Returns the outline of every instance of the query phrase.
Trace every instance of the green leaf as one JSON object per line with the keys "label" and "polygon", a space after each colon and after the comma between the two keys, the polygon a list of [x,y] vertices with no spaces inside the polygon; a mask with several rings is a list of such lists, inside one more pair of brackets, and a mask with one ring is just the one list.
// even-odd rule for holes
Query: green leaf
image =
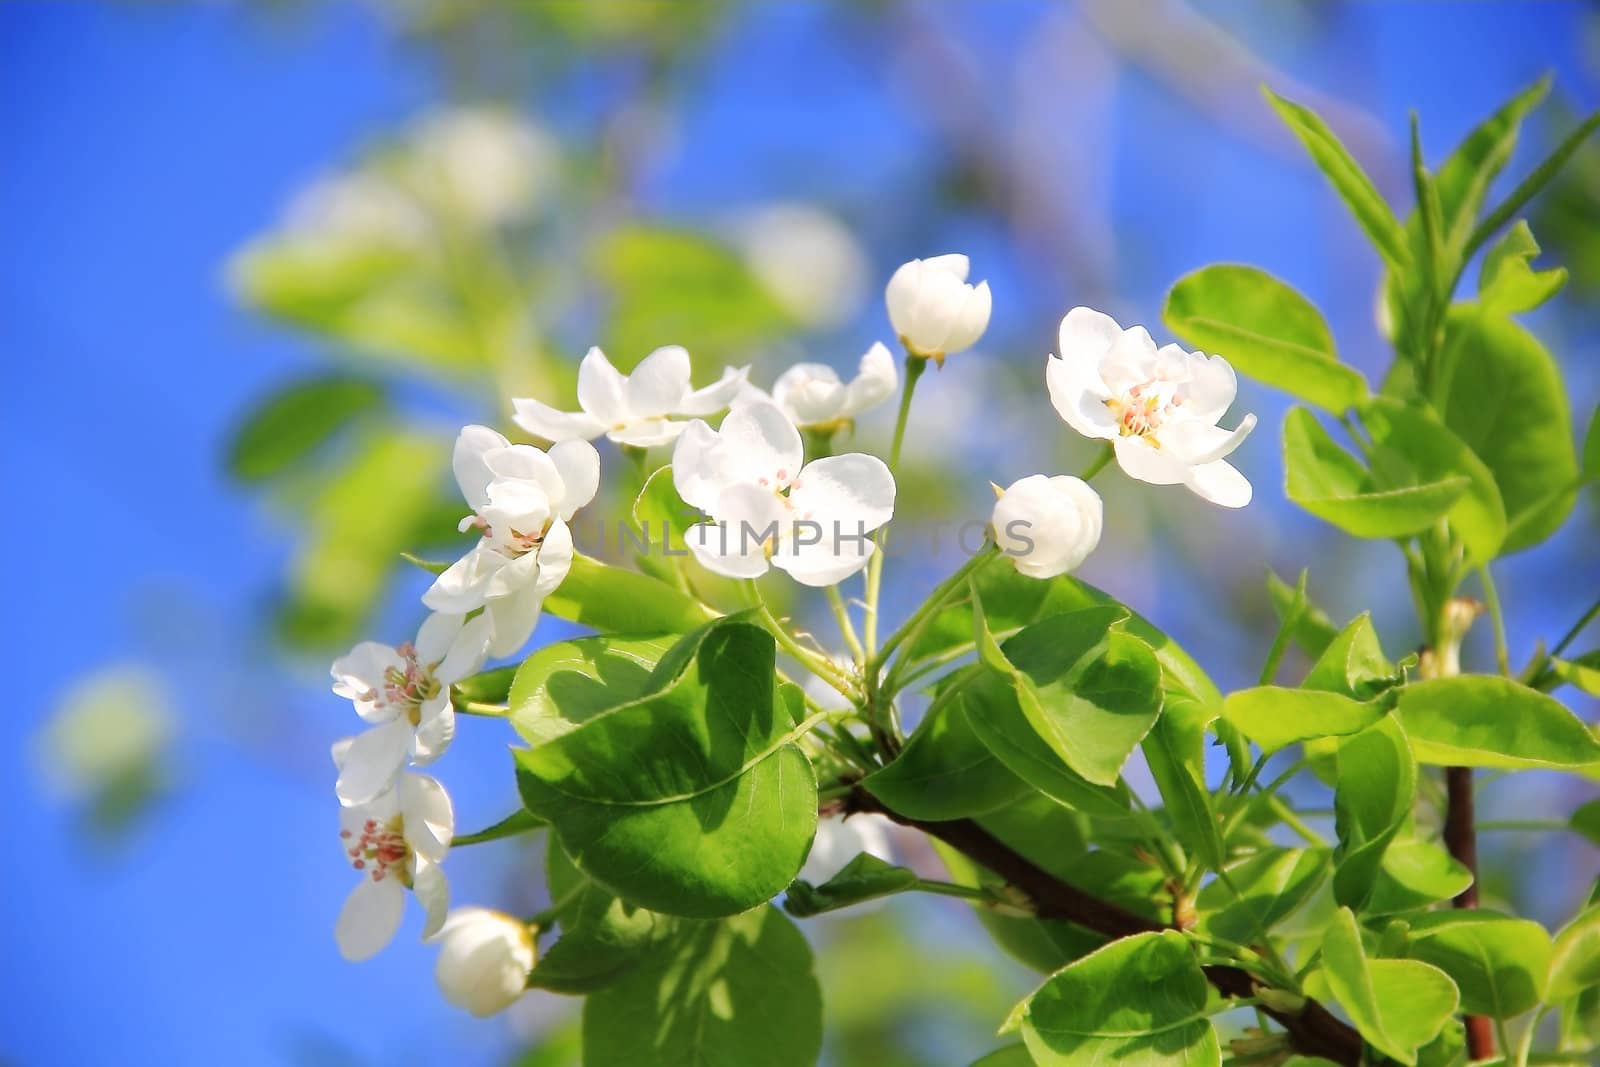
{"label": "green leaf", "polygon": [[1509,554],[1542,541],[1558,528],[1572,507],[1578,466],[1566,396],[1558,367],[1537,338],[1507,317],[1469,305],[1451,309],[1431,388],[1431,402],[1449,428],[1483,460],[1497,483],[1510,525],[1502,551]]}
{"label": "green leaf", "polygon": [[1414,838],[1393,840],[1384,853],[1377,877],[1363,911],[1371,914],[1393,914],[1412,911],[1453,899],[1468,888],[1474,880],[1471,870],[1454,859],[1447,850],[1431,842]]}
{"label": "green leaf", "polygon": [[589,637],[550,644],[530,655],[518,669],[508,695],[511,726],[532,747],[566,734],[599,714],[646,693],[657,664],[679,640],[675,634],[649,637]]}
{"label": "green leaf", "polygon": [[1259,943],[1267,932],[1302,906],[1324,882],[1330,869],[1330,853],[1324,849],[1308,850],[1269,848],[1226,867],[1226,878],[1218,878],[1201,889],[1196,902],[1199,911],[1198,928],[1205,934],[1241,944]]}
{"label": "green leaf", "polygon": [[508,699],[517,668],[513,667],[503,667],[483,671],[457,682],[452,688],[453,699],[486,704],[504,704]]}
{"label": "green leaf", "polygon": [[1029,1054],[1025,1046],[1018,1044],[1001,1048],[987,1054],[972,1063],[969,1067],[1035,1067],[1035,1062]]}
{"label": "green leaf", "polygon": [[274,393],[248,413],[229,443],[227,461],[229,472],[240,481],[259,482],[280,475],[308,457],[343,428],[359,418],[382,409],[386,397],[381,385],[368,380],[339,375],[298,382]]}
{"label": "green leaf", "polygon": [[[1326,612],[1314,604],[1306,604],[1293,621],[1290,637],[1311,657],[1319,657],[1339,632]],[[1281,623],[1289,620],[1291,607],[1297,600],[1296,588],[1285,583],[1270,569],[1267,574],[1267,589],[1274,611]]]}
{"label": "green leaf", "polygon": [[1600,846],[1600,798],[1596,798],[1581,805],[1573,812],[1569,820],[1569,828]]}
{"label": "green leaf", "polygon": [[433,514],[437,493],[447,467],[448,443],[431,435],[382,430],[362,438],[348,462],[320,490],[305,514],[305,542],[290,566],[289,597],[281,622],[287,638],[302,647],[321,647],[353,640],[399,561],[399,554],[413,545],[419,529]]}
{"label": "green leaf", "polygon": [[1362,732],[1342,740],[1337,750],[1335,800],[1336,830],[1340,844],[1335,856],[1334,899],[1348,907],[1362,907],[1374,889],[1386,850],[1412,814],[1416,786],[1416,764],[1405,733],[1393,716],[1388,716]]}
{"label": "green leaf", "polygon": [[1508,197],[1487,215],[1468,237],[1463,259],[1469,259],[1484,242],[1517,214],[1556,174],[1600,123],[1600,112],[1591,115],[1569,134],[1545,160],[1516,187]]}
{"label": "green leaf", "polygon": [[635,522],[649,539],[651,546],[665,546],[667,551],[687,556],[689,551],[684,542],[684,533],[694,523],[697,512],[682,501],[673,482],[672,468],[669,464],[654,471],[645,482],[632,507],[632,515]]}
{"label": "green leaf", "polygon": [[574,866],[554,835],[549,836],[546,852],[546,877],[561,936],[543,952],[529,979],[529,986],[563,994],[587,994],[615,983],[637,966],[673,933],[679,920],[625,903],[592,881]]}
{"label": "green leaf", "polygon": [[1249,266],[1221,264],[1205,267],[1181,278],[1167,295],[1162,321],[1175,333],[1197,347],[1224,356],[1239,372],[1286,391],[1335,415],[1366,400],[1368,385],[1359,371],[1339,361],[1333,339],[1321,314],[1303,295],[1267,273]]}
{"label": "green leaf", "polygon": [[1412,922],[1409,954],[1446,972],[1458,986],[1462,1011],[1508,1020],[1532,1008],[1543,999],[1551,962],[1552,945],[1549,933],[1538,923],[1475,908],[1467,911],[1437,912],[1420,916]]}
{"label": "green leaf", "polygon": [[1224,701],[1224,718],[1261,747],[1264,753],[1269,754],[1297,742],[1323,737],[1356,734],[1372,725],[1386,714],[1385,706],[1379,701],[1361,702],[1337,693],[1273,686],[1262,686],[1231,693]]}
{"label": "green leaf", "polygon": [[1507,533],[1507,513],[1493,473],[1478,456],[1428,409],[1419,405],[1407,405],[1388,397],[1376,397],[1361,411],[1362,420],[1372,439],[1369,455],[1375,484],[1384,487],[1402,487],[1445,482],[1464,474],[1470,482],[1446,515],[1452,528],[1461,538],[1473,562],[1488,562],[1499,552]]}
{"label": "green leaf", "polygon": [[1204,767],[1205,729],[1208,717],[1199,703],[1169,692],[1161,716],[1141,743],[1141,748],[1180,843],[1212,871],[1223,866],[1226,853],[1211,793],[1207,787]]}
{"label": "green leaf", "polygon": [[1410,486],[1384,486],[1356,459],[1338,445],[1310,411],[1297,407],[1287,414],[1283,430],[1287,496],[1306,510],[1356,537],[1380,539],[1404,537],[1427,528],[1450,511],[1470,485],[1470,477],[1460,475]]}
{"label": "green leaf", "polygon": [[528,810],[549,820],[578,868],[626,901],[664,913],[699,918],[735,914],[773,897],[790,883],[805,857],[816,826],[816,783],[810,762],[795,743],[801,732],[776,694],[773,640],[767,633],[736,618],[713,623],[686,638],[660,661],[643,695],[604,711],[535,748],[516,752],[519,787]]}
{"label": "green leaf", "polygon": [[1585,654],[1572,660],[1553,658],[1550,662],[1550,668],[1563,683],[1569,684],[1591,695],[1600,696],[1600,651]]}
{"label": "green leaf", "polygon": [[1301,141],[1385,260],[1394,268],[1405,268],[1409,260],[1404,232],[1391,210],[1365,172],[1320,117],[1304,106],[1291,102],[1263,85],[1263,93],[1283,120]]}
{"label": "green leaf", "polygon": [[[1161,670],[1151,650],[1134,636],[1109,629],[1122,616],[1118,608],[1096,608],[1062,615],[1033,624],[1006,641],[997,657],[991,656],[989,665],[1011,681],[1024,714],[1038,736],[1072,769],[1093,784],[1111,786],[1117,783],[1122,767],[1161,713]],[[981,611],[976,626],[983,627]]]}
{"label": "green leaf", "polygon": [[869,853],[859,854],[828,881],[818,886],[798,879],[786,891],[783,907],[792,915],[802,918],[845,908],[873,899],[914,889],[920,880],[914,871],[885,862]]}
{"label": "green leaf", "polygon": [[610,566],[581,555],[575,557],[569,575],[545,602],[545,609],[553,615],[615,634],[687,633],[717,617],[714,610],[664,582],[640,573]]}
{"label": "green leaf", "polygon": [[1456,247],[1462,247],[1481,209],[1488,187],[1508,162],[1515,147],[1523,118],[1544,99],[1548,92],[1550,79],[1544,76],[1516,95],[1470,133],[1439,169],[1435,181],[1447,238]]}
{"label": "green leaf", "polygon": [[718,921],[682,923],[671,942],[619,982],[588,997],[583,1010],[583,1067],[634,1067],[645,1064],[670,1064],[676,1067],[750,1067],[753,1063],[778,1067],[814,1067],[822,1051],[821,995],[806,939],[786,916],[769,905]]}
{"label": "green leaf", "polygon": [[1582,452],[1581,471],[1586,480],[1600,480],[1600,403],[1596,407],[1590,417],[1584,440]]}
{"label": "green leaf", "polygon": [[1496,676],[1478,675],[1433,679],[1409,685],[1401,691],[1397,713],[1419,761],[1427,764],[1518,769],[1549,768],[1581,769],[1600,761],[1600,743],[1589,728],[1554,698],[1511,680]]}
{"label": "green leaf", "polygon": [[1600,985],[1600,905],[1593,905],[1581,912],[1555,936],[1550,956],[1546,1000],[1553,1003],[1569,999]]}
{"label": "green leaf", "polygon": [[519,809],[485,829],[476,832],[455,835],[451,841],[452,847],[456,847],[489,842],[530,832],[546,825],[545,821],[525,810]]}
{"label": "green leaf", "polygon": [[1312,666],[1302,684],[1302,688],[1337,693],[1360,700],[1368,700],[1392,680],[1394,669],[1383,653],[1369,613],[1363,612],[1338,632],[1326,646]]}
{"label": "green leaf", "polygon": [[937,699],[894,760],[865,778],[861,784],[888,807],[901,815],[924,821],[945,821],[978,815],[1009,804],[1029,792],[1029,785],[1011,772],[977,736],[963,711],[969,693],[957,692],[946,698]]}
{"label": "green leaf", "polygon": [[1485,255],[1479,274],[1479,302],[1488,310],[1504,314],[1512,314],[1529,311],[1543,304],[1563,287],[1568,277],[1565,267],[1535,272],[1530,264],[1540,250],[1526,220],[1518,220]]}
{"label": "green leaf", "polygon": [[1210,996],[1207,980],[1185,939],[1174,931],[1141,934],[1117,940],[1062,969],[1013,1012],[1004,1029],[1020,1028],[1027,1049],[1039,1067],[1085,1067],[1123,1060],[1146,1067],[1210,1067],[1221,1063],[1219,1040],[1209,1020]]}
{"label": "green leaf", "polygon": [[1457,1009],[1460,996],[1449,976],[1432,965],[1413,960],[1369,960],[1363,947],[1359,927],[1349,907],[1341,908],[1324,936],[1322,964],[1327,985],[1364,1039],[1377,1050],[1409,1066],[1417,1063],[1419,1049],[1434,1038]]}
{"label": "green leaf", "polygon": [[1055,750],[1037,733],[1023,709],[1015,689],[1002,678],[989,675],[972,684],[962,696],[962,714],[976,737],[1007,769],[1027,784],[1058,802],[1079,811],[1104,817],[1127,817],[1132,806],[1126,786],[1120,783],[1110,787],[1091,783],[1065,763]]}

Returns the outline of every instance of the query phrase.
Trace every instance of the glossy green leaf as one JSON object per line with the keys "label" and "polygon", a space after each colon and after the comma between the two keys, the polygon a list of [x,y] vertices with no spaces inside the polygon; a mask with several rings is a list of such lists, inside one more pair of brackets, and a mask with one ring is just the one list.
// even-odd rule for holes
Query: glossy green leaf
{"label": "glossy green leaf", "polygon": [[1179,842],[1209,870],[1216,870],[1223,865],[1226,855],[1217,816],[1205,778],[1204,752],[1206,744],[1205,728],[1209,719],[1200,703],[1169,691],[1160,717],[1141,743],[1141,748]]}
{"label": "glossy green leaf", "polygon": [[542,951],[528,986],[556,993],[582,995],[610,986],[635,968],[671,936],[679,920],[622,902],[579,870],[565,853],[555,835],[549,835],[544,869],[560,936]]}
{"label": "glossy green leaf", "polygon": [[797,880],[786,891],[783,907],[791,914],[802,918],[845,908],[870,900],[906,891],[915,887],[920,880],[914,871],[885,862],[872,854],[862,852],[830,879],[819,885]]}
{"label": "glossy green leaf", "polygon": [[1531,266],[1540,249],[1526,221],[1519,220],[1485,254],[1479,277],[1479,302],[1487,310],[1504,314],[1513,314],[1529,311],[1545,303],[1563,287],[1568,276],[1565,268],[1536,271]]}
{"label": "glossy green leaf", "polygon": [[1321,118],[1308,108],[1290,101],[1263,87],[1264,94],[1282,119],[1301,141],[1385,260],[1393,267],[1403,268],[1409,261],[1405,236],[1398,221],[1366,173]]}
{"label": "glossy green leaf", "polygon": [[1378,875],[1364,909],[1368,914],[1393,914],[1415,910],[1451,900],[1467,889],[1474,882],[1471,870],[1453,858],[1446,849],[1435,843],[1415,838],[1398,838],[1384,852]]}
{"label": "glossy green leaf", "polygon": [[1084,1067],[1122,1061],[1152,1067],[1213,1067],[1222,1061],[1217,1035],[1209,1020],[1211,998],[1208,983],[1191,948],[1181,935],[1170,931],[1135,935],[1112,942],[1059,971],[1013,1012],[1004,1029],[1020,1029],[1029,1053],[1040,1067]]}
{"label": "glossy green leaf", "polygon": [[339,375],[298,382],[274,393],[248,413],[228,444],[227,466],[232,476],[244,482],[259,482],[284,472],[307,458],[343,428],[362,417],[381,410],[386,399],[383,388],[372,381]]}
{"label": "glossy green leaf", "polygon": [[1219,878],[1206,885],[1197,896],[1198,927],[1203,933],[1241,944],[1259,943],[1267,932],[1301,907],[1326,880],[1331,866],[1328,850],[1269,848],[1226,867],[1226,878]]}
{"label": "glossy green leaf", "polygon": [[633,519],[647,538],[652,552],[660,553],[662,549],[687,556],[689,552],[683,540],[686,529],[695,524],[698,513],[682,501],[673,482],[672,469],[669,465],[658,469],[649,476],[631,508]]}
{"label": "glossy green leaf", "polygon": [[494,841],[530,832],[546,825],[544,821],[526,810],[518,810],[488,827],[476,832],[455,835],[452,839],[452,847],[457,847]]}
{"label": "glossy green leaf", "polygon": [[1464,474],[1470,481],[1446,515],[1453,531],[1464,541],[1471,562],[1487,562],[1498,553],[1507,535],[1508,523],[1505,507],[1493,473],[1478,456],[1425,406],[1403,404],[1389,397],[1376,397],[1361,410],[1362,421],[1372,439],[1369,454],[1374,484],[1383,488],[1438,484]]}
{"label": "glossy green leaf", "polygon": [[1271,753],[1294,743],[1314,738],[1355,734],[1377,722],[1387,711],[1379,701],[1359,701],[1338,693],[1273,686],[1262,686],[1235,692],[1225,697],[1223,717],[1261,747],[1264,753]]}
{"label": "glossy green leaf", "polygon": [[747,622],[721,619],[686,638],[660,661],[642,695],[595,715],[533,749],[516,752],[519,788],[528,809],[552,823],[567,853],[586,874],[630,903],[673,915],[708,917],[733,914],[773,897],[792,881],[808,850],[816,826],[816,782],[809,760],[795,743],[800,733],[776,693],[773,638]]}
{"label": "glossy green leaf", "polygon": [[1338,746],[1336,762],[1335,813],[1339,847],[1335,855],[1334,899],[1348,907],[1361,907],[1367,901],[1378,878],[1384,854],[1411,815],[1416,789],[1416,765],[1405,732],[1393,716],[1388,716],[1360,733],[1343,739]]}
{"label": "glossy green leaf", "polygon": [[680,1067],[750,1067],[753,1063],[780,1067],[814,1067],[822,1050],[821,996],[806,939],[788,918],[770,905],[716,921],[680,923],[671,941],[619,982],[588,997],[583,1010],[583,1067],[634,1067],[645,1064],[669,1064]]}
{"label": "glossy green leaf", "polygon": [[1447,236],[1456,247],[1461,247],[1481,211],[1486,193],[1491,183],[1509,161],[1524,117],[1546,97],[1551,80],[1546,75],[1512,97],[1509,101],[1471,131],[1440,167],[1435,182]]}
{"label": "glossy green leaf", "polygon": [[1383,653],[1369,613],[1363,613],[1356,617],[1333,637],[1313,664],[1302,684],[1302,688],[1342,694],[1360,700],[1367,700],[1391,681],[1395,669]]}
{"label": "glossy green leaf", "polygon": [[686,633],[718,617],[715,611],[672,586],[644,574],[604,564],[582,555],[575,557],[570,574],[545,602],[545,610],[556,616],[615,634]]}
{"label": "glossy green leaf", "polygon": [[1543,161],[1499,204],[1474,228],[1467,240],[1463,258],[1470,258],[1483,243],[1516,215],[1554,177],[1588,137],[1600,124],[1600,111],[1589,116],[1565,138],[1547,158]]}
{"label": "glossy green leaf", "polygon": [[453,699],[486,704],[502,704],[507,701],[517,668],[513,667],[503,667],[486,670],[457,682],[452,688]]}
{"label": "glossy green leaf", "polygon": [[1475,908],[1467,911],[1436,912],[1420,916],[1411,923],[1410,956],[1432,964],[1449,974],[1459,988],[1462,1010],[1505,1020],[1529,1010],[1543,999],[1553,948],[1549,933],[1537,923]]}
{"label": "glossy green leaf", "polygon": [[973,816],[1002,807],[1029,792],[1029,785],[1011,772],[977,736],[963,711],[969,694],[957,691],[950,698],[937,699],[894,760],[862,781],[865,788],[891,809],[907,817],[928,821],[943,821]]}
{"label": "glossy green leaf", "polygon": [[530,655],[518,669],[508,695],[511,725],[528,744],[535,746],[561,736],[602,713],[645,694],[651,682],[651,675],[662,658],[680,639],[674,635],[638,637],[587,637],[550,644]]}
{"label": "glossy green leaf", "polygon": [[1417,1064],[1419,1050],[1438,1035],[1459,1004],[1458,991],[1448,975],[1436,967],[1414,960],[1369,959],[1363,946],[1359,927],[1349,907],[1341,908],[1324,936],[1322,966],[1327,985],[1364,1039],[1377,1050],[1405,1064]]}
{"label": "glossy green leaf", "polygon": [[1162,321],[1175,333],[1196,347],[1225,357],[1238,372],[1285,391],[1335,414],[1366,400],[1368,385],[1359,371],[1339,361],[1334,341],[1320,312],[1300,293],[1266,272],[1249,266],[1221,264],[1205,267],[1181,278],[1167,295]]}
{"label": "glossy green leaf", "polygon": [[1297,407],[1287,414],[1283,429],[1287,496],[1304,509],[1355,536],[1378,539],[1403,537],[1426,529],[1450,511],[1470,485],[1470,477],[1459,475],[1410,486],[1384,486],[1354,457],[1337,444],[1309,410]]}
{"label": "glossy green leaf", "polygon": [[1600,651],[1585,654],[1572,660],[1555,658],[1550,661],[1550,668],[1561,681],[1591,695],[1600,696]]}
{"label": "glossy green leaf", "polygon": [[[985,660],[1014,686],[1020,707],[1035,732],[1071,769],[1092,783],[1109,786],[1116,783],[1123,765],[1161,713],[1161,669],[1147,645],[1132,636],[1110,629],[1122,616],[1117,608],[1095,608],[1053,617],[1024,628]],[[976,624],[983,629],[981,613]]]}
{"label": "glossy green leaf", "polygon": [[1556,362],[1533,335],[1505,316],[1467,305],[1450,312],[1430,390],[1432,405],[1446,424],[1486,465],[1498,486],[1509,525],[1502,552],[1511,553],[1538,543],[1557,529],[1571,509],[1579,470],[1565,391]]}
{"label": "glossy green leaf", "polygon": [[1505,677],[1474,675],[1428,680],[1404,687],[1396,711],[1419,762],[1440,765],[1522,769],[1545,768],[1581,769],[1600,761],[1600,744],[1589,727],[1555,699]]}
{"label": "glossy green leaf", "polygon": [[1553,943],[1549,964],[1546,999],[1549,1003],[1563,1001],[1600,986],[1600,905],[1590,905],[1558,932]]}

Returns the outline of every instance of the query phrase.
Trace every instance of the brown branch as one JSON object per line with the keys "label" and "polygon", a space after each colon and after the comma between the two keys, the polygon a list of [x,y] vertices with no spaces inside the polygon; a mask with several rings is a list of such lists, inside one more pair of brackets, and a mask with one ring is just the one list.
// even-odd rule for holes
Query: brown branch
{"label": "brown branch", "polygon": [[[1098,898],[1054,876],[1004,844],[970,819],[924,822],[897,814],[861,787],[848,796],[849,810],[875,812],[939,839],[985,867],[1028,895],[1039,917],[1068,921],[1112,939],[1171,927]],[[1262,1006],[1262,1010],[1283,1026],[1295,1048],[1306,1055],[1318,1056],[1349,1067],[1360,1064],[1364,1045],[1358,1033],[1309,998],[1299,1012],[1286,1012]],[[1216,964],[1203,969],[1213,986],[1228,996],[1243,998],[1254,996],[1256,982],[1244,969]]]}
{"label": "brown branch", "polygon": [[[1447,767],[1445,773],[1447,804],[1444,825],[1444,840],[1450,855],[1470,871],[1473,882],[1452,901],[1456,908],[1466,909],[1477,908],[1479,900],[1478,870],[1473,773],[1469,767]],[[1464,1017],[1469,1056],[1474,1062],[1495,1056],[1495,1037],[1490,1019],[1480,1015],[1468,1015]]]}

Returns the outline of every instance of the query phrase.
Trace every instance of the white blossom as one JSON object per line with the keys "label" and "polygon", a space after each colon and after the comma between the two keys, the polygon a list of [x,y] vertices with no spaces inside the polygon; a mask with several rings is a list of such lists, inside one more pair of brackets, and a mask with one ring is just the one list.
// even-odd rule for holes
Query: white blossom
{"label": "white blossom", "polygon": [[287,207],[285,221],[289,232],[305,240],[381,248],[410,249],[420,247],[431,239],[432,227],[425,211],[408,190],[383,175],[359,171],[322,176],[296,194]]}
{"label": "white blossom", "polygon": [[[856,377],[845,384],[835,370],[824,364],[803,362],[790,367],[776,381],[770,398],[796,426],[802,429],[829,431],[843,427],[892,396],[900,384],[894,357],[882,343],[874,343],[861,358]],[[740,402],[758,398],[760,392],[753,390],[740,396]]]}
{"label": "white blossom", "polygon": [[536,626],[544,599],[557,588],[570,569],[574,554],[569,519],[593,498],[598,487],[599,457],[586,441],[565,441],[546,451],[527,445],[514,445],[490,428],[475,425],[462,429],[454,447],[453,468],[459,486],[473,514],[461,520],[461,530],[480,529],[483,537],[468,553],[438,576],[423,598],[424,604],[438,612],[467,613],[482,607],[492,624],[491,656],[507,656],[525,644]]}
{"label": "white blossom", "polygon": [[857,813],[846,818],[837,816],[819,820],[815,837],[805,862],[797,878],[816,885],[828,881],[860,853],[868,853],[885,862],[893,862],[892,836],[894,824],[884,816],[874,813]]}
{"label": "white blossom", "polygon": [[1046,377],[1052,404],[1069,425],[1085,436],[1112,441],[1119,466],[1132,477],[1154,484],[1183,484],[1212,503],[1235,508],[1249,504],[1252,491],[1247,479],[1223,459],[1238,447],[1256,424],[1255,415],[1246,415],[1232,432],[1215,425],[1235,399],[1237,384],[1233,370],[1222,357],[1187,352],[1173,343],[1159,349],[1143,326],[1123,329],[1108,316],[1081,306],[1068,313],[1060,327],[1061,356],[1048,359]]}
{"label": "white blossom", "polygon": [[[342,955],[353,962],[372,957],[391,941],[402,918],[407,888],[415,894],[425,913],[423,937],[430,937],[443,926],[448,908],[448,885],[439,864],[447,852],[455,830],[451,800],[440,783],[431,777],[407,772],[400,776],[394,786],[368,803],[342,809],[340,839],[345,857],[361,878],[347,898],[336,921],[335,936]],[[334,745],[334,761],[342,769],[350,744],[350,738]]]}
{"label": "white blossom", "polygon": [[733,226],[732,236],[757,276],[790,314],[811,327],[831,327],[842,324],[859,306],[868,284],[869,268],[865,253],[851,230],[826,211],[805,203],[781,203],[762,206],[741,216]]}
{"label": "white blossom", "polygon": [[480,106],[455,109],[426,117],[411,133],[410,175],[420,188],[469,222],[480,225],[498,225],[517,221],[529,216],[555,181],[559,152],[550,136],[513,113],[496,108]]}
{"label": "white blossom", "polygon": [[480,907],[453,909],[433,939],[441,944],[435,970],[436,979],[446,1001],[480,1018],[490,1017],[513,1004],[524,991],[536,958],[534,935],[526,923],[507,914]]}
{"label": "white blossom", "polygon": [[492,635],[490,618],[485,614],[467,620],[464,615],[434,613],[422,624],[415,642],[394,647],[370,641],[360,643],[332,664],[333,691],[353,701],[356,711],[371,727],[352,739],[335,791],[343,804],[364,804],[389,787],[408,758],[420,766],[433,762],[448,747],[455,733],[455,716],[450,697],[450,685],[476,672],[484,663]]}
{"label": "white blossom", "polygon": [[628,375],[620,374],[598,347],[591,348],[580,364],[577,389],[579,412],[562,412],[531,398],[513,399],[514,419],[527,432],[551,441],[592,440],[602,435],[623,446],[648,447],[673,442],[687,424],[676,416],[707,416],[727,407],[745,385],[749,368],[727,369],[717,383],[698,390],[692,389],[689,354],[680,346],[667,346],[653,351]]}
{"label": "white blossom", "polygon": [[737,405],[715,432],[704,421],[693,421],[679,440],[673,456],[674,481],[683,501],[707,514],[712,521],[691,527],[685,539],[697,559],[710,570],[729,577],[756,578],[775,565],[803,584],[820,587],[834,584],[865,567],[874,547],[869,534],[892,518],[896,484],[887,467],[876,457],[855,453],[824,458],[804,465],[801,433],[775,403],[759,399]]}
{"label": "white blossom", "polygon": [[1040,579],[1054,578],[1077,568],[1097,546],[1102,533],[1103,507],[1100,496],[1085,482],[1077,477],[1030,475],[999,492],[991,522],[996,542],[1022,575]]}
{"label": "white blossom", "polygon": [[975,286],[965,283],[970,269],[968,257],[959,253],[909,261],[897,269],[887,285],[886,300],[890,320],[899,337],[911,352],[942,362],[945,356],[964,350],[976,342],[986,330],[991,311],[991,296],[987,281]]}

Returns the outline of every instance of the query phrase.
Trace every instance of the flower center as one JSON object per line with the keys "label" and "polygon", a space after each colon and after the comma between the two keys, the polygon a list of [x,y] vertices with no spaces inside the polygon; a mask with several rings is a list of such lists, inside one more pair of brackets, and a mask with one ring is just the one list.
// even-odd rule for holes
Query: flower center
{"label": "flower center", "polygon": [[345,841],[346,851],[355,870],[369,872],[373,882],[382,882],[392,874],[404,883],[410,879],[405,868],[411,852],[403,836],[403,820],[398,815],[385,824],[371,818],[364,821],[359,835],[349,829],[341,830],[340,836]]}
{"label": "flower center", "polygon": [[486,519],[479,515],[474,515],[464,528],[478,528],[484,537],[489,538],[495,547],[514,558],[538,550],[550,525],[548,521],[536,532],[524,532],[508,527],[503,536],[498,536]]}
{"label": "flower center", "polygon": [[415,646],[407,642],[396,649],[404,661],[403,667],[389,669],[384,676],[384,697],[387,703],[404,708],[413,726],[420,723],[420,709],[422,704],[438,695],[441,686],[433,675],[431,666],[419,663]]}
{"label": "flower center", "polygon": [[1121,436],[1151,437],[1182,402],[1182,397],[1174,392],[1173,384],[1156,378],[1133,386],[1120,395],[1103,401],[1117,419]]}

